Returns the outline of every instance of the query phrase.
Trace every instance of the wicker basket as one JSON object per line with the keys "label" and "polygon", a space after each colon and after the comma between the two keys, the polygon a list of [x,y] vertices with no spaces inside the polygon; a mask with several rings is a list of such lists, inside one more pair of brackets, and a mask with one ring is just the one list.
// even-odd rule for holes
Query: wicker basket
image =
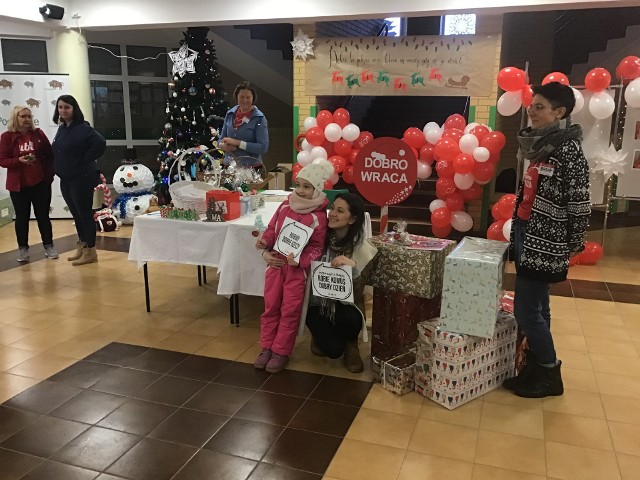
{"label": "wicker basket", "polygon": [[201,214],[206,213],[206,192],[212,190],[226,190],[224,189],[216,188],[209,184],[203,182],[193,181],[179,181],[169,186],[169,190],[173,203],[176,208],[181,208],[186,210],[193,209],[197,210]]}

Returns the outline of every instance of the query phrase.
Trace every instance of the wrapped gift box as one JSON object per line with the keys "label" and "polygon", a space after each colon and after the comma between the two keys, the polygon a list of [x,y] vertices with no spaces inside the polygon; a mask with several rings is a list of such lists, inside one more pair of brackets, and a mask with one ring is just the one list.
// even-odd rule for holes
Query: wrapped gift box
{"label": "wrapped gift box", "polygon": [[455,408],[499,386],[505,378],[513,377],[517,329],[513,315],[506,312],[500,312],[496,323],[494,336],[490,339],[445,331],[437,318],[418,324],[419,336],[416,347],[415,385],[418,393],[437,402],[450,409]]}
{"label": "wrapped gift box", "polygon": [[404,352],[414,344],[418,336],[418,332],[416,327],[419,322],[438,316],[440,309],[440,297],[430,298],[424,298],[397,292],[389,291],[375,287],[373,291],[372,326],[372,333],[371,354],[382,358],[395,356]]}
{"label": "wrapped gift box", "polygon": [[442,288],[445,258],[454,248],[457,242],[449,240],[426,237],[408,234],[408,238],[412,243],[406,246],[394,243],[394,232],[369,239],[377,249],[378,253],[372,263],[372,270],[368,281],[372,286],[395,292],[399,292],[425,298],[433,298],[440,295]]}
{"label": "wrapped gift box", "polygon": [[15,213],[13,205],[10,196],[4,197],[0,196],[0,227],[12,222]]}
{"label": "wrapped gift box", "polygon": [[409,351],[394,357],[384,359],[376,356],[372,356],[373,368],[373,381],[382,385],[387,390],[399,395],[404,395],[415,390],[414,377],[414,370],[416,357],[414,352]]}
{"label": "wrapped gift box", "polygon": [[209,204],[209,199],[214,198],[217,204],[222,204],[224,220],[227,221],[233,220],[239,218],[241,214],[241,206],[240,193],[236,191],[235,192],[224,190],[211,190],[206,193],[207,204]]}
{"label": "wrapped gift box", "polygon": [[444,330],[488,338],[493,337],[502,293],[502,283],[508,243],[466,236],[445,260],[442,297],[441,322]]}

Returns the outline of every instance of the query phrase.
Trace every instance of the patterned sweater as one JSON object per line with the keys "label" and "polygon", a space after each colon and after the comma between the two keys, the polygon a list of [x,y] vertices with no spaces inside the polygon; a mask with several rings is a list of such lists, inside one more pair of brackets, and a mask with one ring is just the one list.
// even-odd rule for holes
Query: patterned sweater
{"label": "patterned sweater", "polygon": [[[570,253],[583,251],[586,230],[591,212],[589,192],[589,166],[579,143],[574,140],[563,142],[549,157],[546,162],[553,166],[553,172],[550,176],[540,175],[537,190],[527,228],[524,246],[517,274],[526,277],[554,283],[564,281],[567,275]],[[523,185],[521,184],[518,193],[512,221],[516,222],[516,214],[523,195]],[[510,255],[513,259],[513,248],[514,234],[512,229],[510,241]]]}

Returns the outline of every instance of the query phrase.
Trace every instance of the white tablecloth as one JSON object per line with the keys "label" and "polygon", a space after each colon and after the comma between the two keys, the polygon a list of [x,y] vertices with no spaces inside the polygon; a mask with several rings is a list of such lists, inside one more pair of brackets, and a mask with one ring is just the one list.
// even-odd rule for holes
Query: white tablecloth
{"label": "white tablecloth", "polygon": [[261,252],[255,249],[256,238],[251,235],[257,214],[261,214],[265,227],[280,204],[279,202],[267,202],[264,207],[254,213],[229,222],[200,222],[163,219],[157,214],[149,214],[135,217],[128,259],[141,265],[147,262],[163,262],[218,267],[219,280],[217,293],[226,296],[239,293],[258,296],[262,296],[264,292],[264,273],[266,265],[261,256]]}

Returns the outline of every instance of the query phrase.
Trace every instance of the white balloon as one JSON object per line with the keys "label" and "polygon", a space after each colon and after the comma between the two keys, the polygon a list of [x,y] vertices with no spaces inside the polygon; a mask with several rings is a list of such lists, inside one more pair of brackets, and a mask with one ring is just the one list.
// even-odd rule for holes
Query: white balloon
{"label": "white balloon", "polygon": [[445,208],[447,203],[443,200],[440,199],[436,199],[429,203],[429,208],[432,213],[436,210],[440,208]]}
{"label": "white balloon", "polygon": [[426,179],[430,177],[432,173],[432,169],[431,165],[427,164],[426,162],[420,161],[418,159],[417,166],[417,178],[420,179]]}
{"label": "white balloon", "polygon": [[325,138],[330,142],[335,142],[339,140],[342,136],[342,130],[340,126],[335,123],[329,123],[324,130]]}
{"label": "white balloon", "polygon": [[297,154],[297,162],[304,167],[305,166],[311,163],[313,159],[311,152],[304,150]]}
{"label": "white balloon", "polygon": [[475,160],[480,163],[486,162],[490,157],[490,152],[487,148],[483,147],[478,147],[473,151],[472,155],[474,159]]}
{"label": "white balloon", "polygon": [[347,125],[342,129],[342,138],[349,141],[354,141],[359,137],[360,133],[360,128],[356,125],[352,123],[351,123]]}
{"label": "white balloon", "polygon": [[629,107],[634,108],[640,108],[640,78],[637,78],[629,83],[625,91],[625,99]]}
{"label": "white balloon", "polygon": [[466,133],[462,136],[459,141],[459,146],[460,150],[464,153],[472,154],[475,149],[479,147],[479,140],[475,135]]}
{"label": "white balloon", "polygon": [[314,127],[317,126],[317,121],[315,117],[306,117],[303,123],[305,130],[309,130],[309,129]]}
{"label": "white balloon", "polygon": [[435,122],[428,122],[423,128],[423,132],[425,135],[426,136],[427,131],[430,130],[440,129],[440,126]]}
{"label": "white balloon", "polygon": [[312,150],[313,146],[305,139],[302,140],[301,145],[302,150],[310,152]]}
{"label": "white balloon", "polygon": [[462,211],[456,211],[451,213],[451,224],[454,229],[461,232],[466,232],[470,230],[473,226],[473,220],[470,214],[466,212],[461,210]]}
{"label": "white balloon", "polygon": [[426,129],[425,136],[426,140],[430,143],[435,145],[440,138],[441,138],[443,133],[443,129],[441,127],[437,126],[436,127],[432,127],[427,130]]}
{"label": "white balloon", "polygon": [[505,239],[509,240],[510,238],[511,229],[512,225],[512,219],[509,219],[505,221],[505,222],[502,229],[502,232],[505,238]]}
{"label": "white balloon", "polygon": [[594,93],[589,101],[589,111],[595,118],[600,119],[605,119],[610,117],[613,113],[615,109],[615,103],[612,97],[605,91]]}
{"label": "white balloon", "polygon": [[472,122],[468,124],[467,125],[464,130],[464,132],[465,134],[470,132],[472,129],[480,124],[476,122]]}
{"label": "white balloon", "polygon": [[333,186],[334,185],[339,181],[339,175],[336,173],[334,173],[329,179]]}
{"label": "white balloon", "polygon": [[501,115],[506,116],[510,116],[514,114],[519,111],[522,105],[521,94],[520,90],[511,92],[506,92],[498,99],[497,106],[497,110]]}
{"label": "white balloon", "polygon": [[327,151],[321,146],[316,146],[310,151],[312,159],[322,159],[326,160],[328,158]]}
{"label": "white balloon", "polygon": [[328,161],[324,158],[320,157],[317,158],[313,159],[312,164],[322,164]]}
{"label": "white balloon", "polygon": [[584,105],[584,98],[581,92],[575,88],[571,87],[573,91],[575,99],[575,105],[572,114],[576,114],[578,113],[583,109]]}
{"label": "white balloon", "polygon": [[463,174],[459,173],[454,173],[454,184],[461,190],[466,190],[470,188],[474,183],[475,179],[472,173],[467,173]]}

